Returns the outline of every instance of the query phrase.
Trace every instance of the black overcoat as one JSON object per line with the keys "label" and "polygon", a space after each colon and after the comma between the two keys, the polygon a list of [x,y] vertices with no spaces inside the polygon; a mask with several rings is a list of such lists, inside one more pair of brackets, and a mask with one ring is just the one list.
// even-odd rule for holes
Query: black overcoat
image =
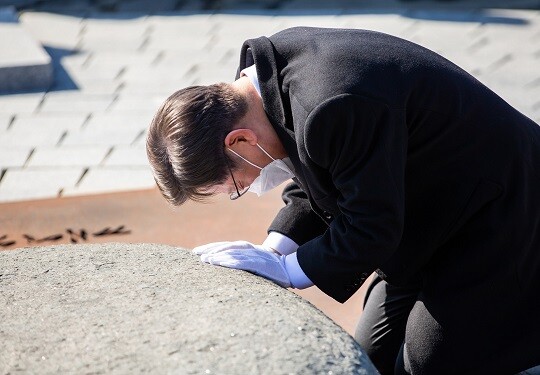
{"label": "black overcoat", "polygon": [[256,63],[264,108],[294,166],[296,183],[286,189],[283,196],[286,204],[270,226],[270,230],[285,234],[300,244],[297,254],[299,264],[309,278],[324,292],[340,302],[346,301],[375,269],[390,283],[400,285],[423,279],[433,271],[456,279],[460,272],[474,273],[479,278],[495,273],[512,282],[517,290],[539,290],[540,212],[540,127],[463,70],[434,52],[402,39],[371,31],[310,28],[286,29],[270,37],[247,40],[242,47],[239,70]]}

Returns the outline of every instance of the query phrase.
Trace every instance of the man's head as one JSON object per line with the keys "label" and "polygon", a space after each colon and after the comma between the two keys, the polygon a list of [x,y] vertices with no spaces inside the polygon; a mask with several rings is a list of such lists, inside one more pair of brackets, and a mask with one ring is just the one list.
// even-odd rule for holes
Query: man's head
{"label": "man's head", "polygon": [[173,205],[179,205],[188,200],[200,201],[213,194],[212,188],[224,183],[230,177],[229,166],[234,169],[237,161],[225,152],[224,141],[227,136],[246,114],[248,110],[248,103],[246,98],[230,84],[222,83],[208,86],[193,86],[178,91],[169,97],[158,110],[151,123],[147,139],[147,152],[157,185],[166,199]]}

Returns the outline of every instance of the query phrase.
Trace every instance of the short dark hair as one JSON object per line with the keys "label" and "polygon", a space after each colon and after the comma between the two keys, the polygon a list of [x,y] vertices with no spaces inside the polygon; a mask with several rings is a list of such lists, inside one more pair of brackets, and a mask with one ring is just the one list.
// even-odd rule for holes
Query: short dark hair
{"label": "short dark hair", "polygon": [[148,158],[152,168],[155,180],[161,192],[168,202],[176,206],[183,204],[187,200],[202,201],[214,194],[209,189],[224,182],[229,174],[228,164],[232,167],[236,164],[225,154],[224,140],[227,135],[247,112],[248,107],[247,100],[226,82],[207,86],[193,86],[182,89],[174,93],[161,105],[150,124],[146,146]]}

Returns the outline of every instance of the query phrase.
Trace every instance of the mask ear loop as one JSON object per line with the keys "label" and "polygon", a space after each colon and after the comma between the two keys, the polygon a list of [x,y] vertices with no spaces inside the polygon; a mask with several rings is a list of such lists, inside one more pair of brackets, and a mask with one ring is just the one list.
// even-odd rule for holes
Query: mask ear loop
{"label": "mask ear loop", "polygon": [[251,162],[243,157],[233,150],[229,148],[226,149],[231,152],[243,160],[247,163],[260,170],[264,169],[260,167]]}
{"label": "mask ear loop", "polygon": [[265,150],[257,143],[257,145],[256,143],[257,147],[271,159],[274,161],[277,159],[275,159]]}

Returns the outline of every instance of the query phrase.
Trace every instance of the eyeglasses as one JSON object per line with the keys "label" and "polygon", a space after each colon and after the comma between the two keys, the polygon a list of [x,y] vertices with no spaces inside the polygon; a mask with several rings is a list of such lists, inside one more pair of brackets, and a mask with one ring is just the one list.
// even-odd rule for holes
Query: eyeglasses
{"label": "eyeglasses", "polygon": [[229,170],[231,176],[236,190],[236,192],[234,192],[230,193],[230,198],[231,200],[235,200],[239,198],[243,195],[248,192],[249,188],[249,186],[240,190],[238,187],[231,169],[229,164],[227,161],[227,166]]}

